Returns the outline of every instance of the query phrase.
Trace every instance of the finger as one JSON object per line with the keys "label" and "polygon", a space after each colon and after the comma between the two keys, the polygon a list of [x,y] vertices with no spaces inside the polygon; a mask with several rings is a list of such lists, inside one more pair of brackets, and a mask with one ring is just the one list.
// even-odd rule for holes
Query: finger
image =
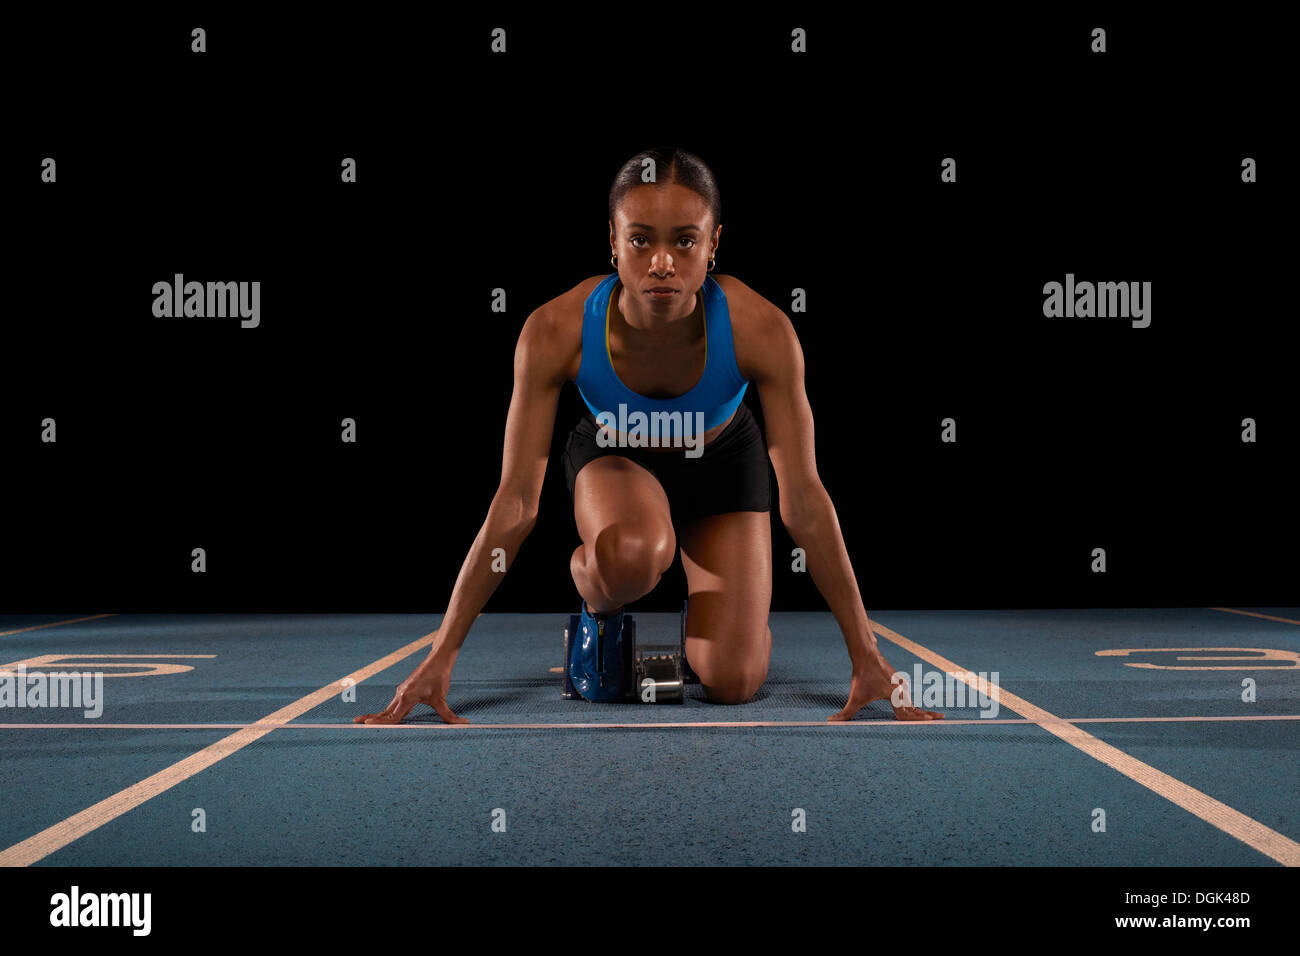
{"label": "finger", "polygon": [[846,720],[851,720],[864,708],[878,698],[873,698],[868,694],[851,687],[850,692],[845,708],[835,717]]}
{"label": "finger", "polygon": [[942,719],[943,715],[937,712],[924,710],[916,707],[900,707],[895,710],[895,715],[896,719],[908,721],[922,721],[936,719]]}
{"label": "finger", "polygon": [[384,711],[379,714],[369,716],[363,723],[371,725],[387,725],[398,724],[410,710],[413,705],[404,694],[398,693]]}
{"label": "finger", "polygon": [[357,716],[353,718],[353,723],[363,724],[375,720],[391,716],[392,706],[391,704],[381,712],[362,715]]}
{"label": "finger", "polygon": [[391,723],[400,723],[419,701],[418,699],[404,694],[400,694],[389,707],[388,714],[392,719]]}
{"label": "finger", "polygon": [[[910,689],[904,681],[901,691],[898,695],[900,702],[898,707],[905,708],[910,708],[914,706],[913,700],[910,694]],[[893,707],[893,701],[894,693],[890,693],[889,700]],[[895,687],[897,692],[898,685],[896,682]]]}
{"label": "finger", "polygon": [[396,697],[384,710],[378,713],[367,714],[354,717],[354,723],[362,724],[373,723],[388,723],[393,721],[387,719],[391,717],[396,703]]}
{"label": "finger", "polygon": [[827,718],[828,721],[846,721],[851,720],[860,708],[860,705],[855,704],[851,699],[847,705],[838,713]]}
{"label": "finger", "polygon": [[913,715],[913,719],[922,720],[943,719],[943,714],[939,712],[925,710],[918,707],[913,707],[909,709]]}
{"label": "finger", "polygon": [[449,724],[469,724],[468,719],[455,714],[449,707],[444,698],[437,698],[432,703],[433,707],[443,721]]}

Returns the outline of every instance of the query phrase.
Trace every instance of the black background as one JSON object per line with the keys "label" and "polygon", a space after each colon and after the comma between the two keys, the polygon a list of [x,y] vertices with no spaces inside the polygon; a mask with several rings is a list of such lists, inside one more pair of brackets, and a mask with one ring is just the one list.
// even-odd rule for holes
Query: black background
{"label": "black background", "polygon": [[[1293,221],[1279,139],[1294,111],[1282,108],[1276,25],[1241,15],[1144,23],[1099,8],[1077,15],[921,12],[849,21],[803,8],[764,16],[640,8],[590,21],[571,15],[296,14],[282,20],[171,8],[155,16],[50,16],[11,23],[4,191],[9,249],[0,350],[0,609],[7,611],[441,611],[497,485],[515,339],[529,312],[588,277],[610,272],[606,202],[614,172],[640,148],[679,144],[709,162],[721,183],[723,232],[717,263],[789,313],[792,288],[806,289],[809,310],[790,314],[804,350],[821,477],[833,499],[867,608],[1295,604],[1296,317],[1282,241]],[[561,611],[577,606],[567,560],[577,540],[557,454],[582,405],[570,384],[561,397],[538,525],[486,611]],[[178,273],[202,281],[262,281],[262,324],[153,318],[151,285]],[[1070,272],[1083,281],[1152,281],[1152,322],[1044,319],[1042,285]],[[791,542],[773,509],[774,610],[825,609],[809,576],[789,571]],[[685,584],[678,563],[640,607],[678,608]],[[1091,27],[1108,28],[1108,53],[1089,53]],[[507,28],[508,54],[490,54],[490,29]],[[790,53],[792,27],[807,28],[809,54]],[[339,182],[341,157],[357,159],[358,183]],[[190,53],[191,27],[206,27],[208,53]],[[958,182],[939,182],[940,159],[957,158]],[[58,160],[58,184],[39,182],[43,157]],[[358,444],[338,441],[343,417],[357,419]],[[1260,183],[1240,182],[1244,156],[1258,160]],[[43,418],[58,420],[58,444],[39,441]],[[941,419],[956,418],[958,443],[939,441]],[[1258,443],[1239,441],[1244,417],[1258,421]],[[1093,548],[1107,549],[1108,573],[1090,572]],[[206,548],[208,572],[190,572],[192,548]],[[506,290],[508,312],[490,311],[492,289]]]}
{"label": "black background", "polygon": [[[1293,928],[1294,879],[1281,867],[965,868],[680,868],[667,875],[654,868],[619,867],[600,872],[548,868],[422,868],[407,878],[390,870],[341,866],[310,868],[90,868],[38,867],[0,871],[9,936],[115,947],[163,946],[200,937],[207,943],[247,947],[251,941],[280,935],[298,948],[311,944],[357,948],[391,946],[394,940],[430,939],[445,948],[464,940],[524,949],[552,940],[581,945],[593,931],[567,913],[590,895],[596,879],[619,886],[607,899],[603,930],[621,940],[656,939],[658,947],[681,953],[711,952],[737,946],[769,947],[774,931],[833,952],[857,949],[869,938],[909,952],[929,952],[955,942],[970,949],[977,939],[1100,942],[1126,937],[1136,946],[1176,945],[1180,950],[1223,952],[1243,943],[1275,939]],[[73,884],[83,893],[151,893],[151,934],[135,938],[127,928],[50,927],[53,894],[69,894]],[[1115,927],[1116,917],[1248,918],[1249,927]],[[1170,895],[1176,892],[1249,894],[1249,901],[1210,905],[1125,903],[1125,894]],[[711,900],[769,902],[759,913],[707,905]]]}

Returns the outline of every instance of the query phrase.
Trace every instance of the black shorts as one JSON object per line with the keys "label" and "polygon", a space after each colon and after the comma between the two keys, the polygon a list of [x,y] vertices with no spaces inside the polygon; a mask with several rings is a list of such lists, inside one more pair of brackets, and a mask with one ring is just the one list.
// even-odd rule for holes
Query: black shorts
{"label": "black shorts", "polygon": [[590,461],[608,455],[620,455],[644,467],[658,479],[667,496],[674,524],[680,527],[701,516],[740,511],[770,512],[771,491],[769,463],[763,438],[751,412],[742,401],[729,424],[704,449],[698,458],[687,458],[683,451],[621,447],[601,447],[596,440],[598,426],[589,411],[569,434],[563,457],[567,487],[572,501],[577,473]]}

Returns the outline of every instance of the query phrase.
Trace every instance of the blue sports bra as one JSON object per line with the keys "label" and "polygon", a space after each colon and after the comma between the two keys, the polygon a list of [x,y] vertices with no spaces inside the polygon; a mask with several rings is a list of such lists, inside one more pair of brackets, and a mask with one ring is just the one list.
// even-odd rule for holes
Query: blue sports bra
{"label": "blue sports bra", "polygon": [[680,419],[689,414],[691,423],[684,426],[691,430],[700,420],[705,431],[728,421],[741,401],[749,382],[741,376],[735,357],[729,309],[725,295],[716,280],[707,274],[701,291],[705,325],[706,363],[703,375],[696,385],[682,395],[666,399],[655,399],[635,393],[619,380],[613,367],[608,345],[608,333],[613,291],[619,280],[616,272],[603,279],[585,301],[582,336],[582,357],[576,384],[585,403],[598,421],[604,412],[619,431],[626,431],[617,422],[638,421],[633,417],[638,411],[648,419],[658,412],[667,429],[680,436]]}

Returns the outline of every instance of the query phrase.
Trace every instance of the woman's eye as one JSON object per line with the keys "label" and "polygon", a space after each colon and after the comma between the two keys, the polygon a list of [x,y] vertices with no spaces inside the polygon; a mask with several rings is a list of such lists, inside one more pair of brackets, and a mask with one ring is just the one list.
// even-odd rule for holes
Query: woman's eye
{"label": "woman's eye", "polygon": [[[645,237],[637,235],[629,238],[629,243],[635,247],[633,248],[641,248],[640,242],[644,241]],[[689,237],[680,237],[682,238],[678,241],[690,243],[688,248],[692,247],[696,244],[697,240]]]}

